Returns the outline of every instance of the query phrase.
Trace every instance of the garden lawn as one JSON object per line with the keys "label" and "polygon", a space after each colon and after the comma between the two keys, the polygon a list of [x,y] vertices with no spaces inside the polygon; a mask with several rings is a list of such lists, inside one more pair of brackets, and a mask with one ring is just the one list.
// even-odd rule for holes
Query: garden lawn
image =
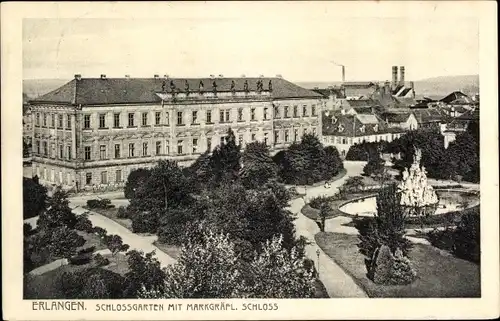
{"label": "garden lawn", "polygon": [[428,298],[480,297],[480,269],[479,265],[454,257],[450,254],[428,245],[416,244],[410,252],[409,257],[418,274],[417,278],[412,284],[391,286],[374,284],[366,275],[365,258],[359,251],[357,246],[359,242],[357,236],[337,233],[318,233],[315,237],[317,243],[323,250],[330,257],[348,274],[352,277],[357,284],[365,290],[369,297],[392,298],[406,297],[415,298],[419,297]]}
{"label": "garden lawn", "polygon": [[132,222],[130,219],[126,219],[118,218],[117,214],[119,209],[115,207],[106,209],[96,208],[91,209],[85,206],[83,208],[87,209],[87,210],[95,212],[107,217],[108,218],[123,226],[131,231],[132,231]]}
{"label": "garden lawn", "polygon": [[107,248],[103,243],[102,245],[101,239],[98,235],[81,231],[76,231],[78,235],[79,235],[83,237],[85,241],[84,245],[78,248],[77,247],[77,251],[85,248],[89,248],[93,246],[95,246],[95,250],[94,251],[102,250]]}
{"label": "garden lawn", "polygon": [[[24,299],[65,299],[65,295],[61,288],[62,276],[64,272],[75,272],[95,266],[92,262],[80,265],[65,265],[41,275],[34,276],[32,275],[25,275],[23,280],[24,284],[24,291],[23,295]],[[110,265],[103,267],[111,271],[124,275],[128,270],[127,257],[123,254],[119,253],[114,256],[108,255],[103,256],[110,260]]]}

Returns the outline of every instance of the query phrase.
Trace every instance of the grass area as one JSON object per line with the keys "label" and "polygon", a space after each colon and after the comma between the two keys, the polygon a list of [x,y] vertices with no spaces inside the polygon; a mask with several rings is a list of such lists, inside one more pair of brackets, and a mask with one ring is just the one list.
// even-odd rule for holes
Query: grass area
{"label": "grass area", "polygon": [[326,289],[322,282],[318,279],[316,279],[316,287],[315,298],[330,298]]}
{"label": "grass area", "polygon": [[117,214],[118,210],[118,208],[117,207],[104,209],[98,208],[89,209],[86,205],[83,208],[100,214],[107,217],[108,218],[123,226],[133,232],[132,227],[132,222],[130,219],[126,219],[118,218]]}
{"label": "grass area", "polygon": [[[65,265],[43,274],[35,276],[31,275],[25,275],[23,280],[24,286],[24,299],[64,299],[65,295],[61,288],[63,272],[77,272],[95,266],[92,260],[90,263],[79,265]],[[102,268],[124,275],[128,270],[128,263],[124,254],[119,253],[114,256],[108,255],[103,255],[110,260],[110,264]]]}
{"label": "grass area", "polygon": [[95,251],[99,250],[106,249],[106,247],[101,241],[100,237],[97,235],[81,231],[76,231],[78,235],[82,236],[85,240],[85,244],[77,249],[77,251],[82,249],[84,248],[88,248],[94,246],[95,246]]}
{"label": "grass area", "polygon": [[348,274],[352,277],[357,284],[365,290],[369,297],[390,298],[441,298],[464,297],[480,297],[480,267],[473,263],[452,256],[432,246],[420,244],[415,244],[409,256],[418,274],[417,279],[412,284],[392,286],[376,284],[366,277],[365,257],[358,250],[357,244],[359,243],[357,236],[337,233],[318,233],[315,237],[317,244]]}
{"label": "grass area", "polygon": [[181,251],[181,247],[176,245],[171,245],[155,241],[153,244],[160,250],[168,255],[173,258],[177,260],[180,256]]}

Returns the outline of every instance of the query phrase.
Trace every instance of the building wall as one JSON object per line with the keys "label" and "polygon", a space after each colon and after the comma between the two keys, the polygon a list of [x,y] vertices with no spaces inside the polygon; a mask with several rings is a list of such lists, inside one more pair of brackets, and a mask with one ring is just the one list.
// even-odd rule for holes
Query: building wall
{"label": "building wall", "polygon": [[363,142],[374,142],[385,141],[390,142],[400,137],[404,133],[382,133],[375,135],[370,135],[354,137],[341,136],[327,135],[323,135],[322,141],[325,146],[335,146],[342,158],[346,156],[351,146],[355,144],[359,144]]}
{"label": "building wall", "polygon": [[[266,142],[272,150],[284,148],[293,142],[295,132],[299,141],[304,132],[313,133],[321,137],[320,123],[321,103],[319,99],[297,99],[273,101],[269,99],[253,100],[238,100],[210,102],[141,105],[119,105],[85,106],[81,109],[68,106],[42,105],[34,106],[33,119],[34,124],[33,169],[43,184],[61,184],[86,189],[100,185],[121,186],[131,170],[141,167],[152,167],[159,159],[170,159],[178,161],[181,166],[188,166],[201,154],[208,150],[212,151],[226,136],[228,129],[232,129],[236,137],[236,142],[244,148],[249,143],[255,141]],[[293,117],[293,106],[298,106],[298,117]],[[285,117],[285,107],[288,107],[289,117]],[[122,180],[116,178],[118,170]]]}

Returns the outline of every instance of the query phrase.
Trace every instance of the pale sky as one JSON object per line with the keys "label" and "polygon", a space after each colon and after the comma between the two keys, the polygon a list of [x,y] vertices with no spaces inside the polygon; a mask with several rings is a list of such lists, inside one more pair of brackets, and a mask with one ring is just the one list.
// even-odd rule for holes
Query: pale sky
{"label": "pale sky", "polygon": [[274,76],[278,74],[291,81],[341,81],[341,69],[334,62],[346,65],[346,80],[390,80],[392,65],[405,65],[407,81],[439,76],[479,74],[479,58],[478,19],[456,16],[452,13],[438,16],[431,13],[412,17],[343,17],[331,10],[315,10],[313,14],[289,14],[280,10],[267,10],[261,14],[247,14],[243,11],[232,15],[211,14],[209,9],[205,15],[171,14],[163,19],[98,19],[94,18],[56,19],[25,19],[23,23],[23,78],[59,78],[70,79],[78,73],[85,77],[99,77],[100,73],[112,77],[122,77],[126,74],[136,77],[151,77],[155,74],[177,77],[205,77],[211,74],[228,76]]}

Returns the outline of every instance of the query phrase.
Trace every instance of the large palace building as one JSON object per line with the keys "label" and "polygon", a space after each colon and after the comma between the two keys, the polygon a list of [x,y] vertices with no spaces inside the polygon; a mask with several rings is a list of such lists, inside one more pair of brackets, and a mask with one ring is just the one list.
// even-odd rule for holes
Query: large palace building
{"label": "large palace building", "polygon": [[88,189],[97,187],[121,186],[132,169],[152,166],[158,159],[170,159],[178,161],[182,165],[190,164],[203,152],[213,150],[225,137],[229,127],[234,131],[237,141],[242,147],[253,141],[266,142],[272,151],[277,151],[300,139],[304,133],[314,133],[321,139],[321,112],[322,96],[280,78],[226,78],[220,77],[185,79],[163,77],[145,78],[107,78],[104,74],[99,78],[83,78],[76,74],[74,79],[57,89],[31,101],[33,124],[33,175],[37,175],[42,183],[61,185],[66,188]]}

